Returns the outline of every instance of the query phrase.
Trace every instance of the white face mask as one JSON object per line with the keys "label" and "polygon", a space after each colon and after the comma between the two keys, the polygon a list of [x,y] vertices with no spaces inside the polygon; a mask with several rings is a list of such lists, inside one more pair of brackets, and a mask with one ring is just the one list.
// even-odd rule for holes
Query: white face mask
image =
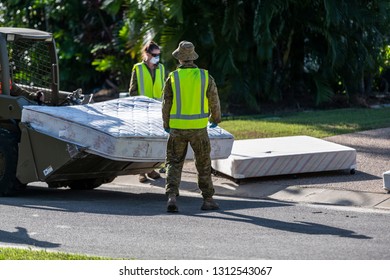
{"label": "white face mask", "polygon": [[159,56],[155,56],[157,57],[153,57],[150,59],[150,63],[154,64],[158,64],[160,59]]}

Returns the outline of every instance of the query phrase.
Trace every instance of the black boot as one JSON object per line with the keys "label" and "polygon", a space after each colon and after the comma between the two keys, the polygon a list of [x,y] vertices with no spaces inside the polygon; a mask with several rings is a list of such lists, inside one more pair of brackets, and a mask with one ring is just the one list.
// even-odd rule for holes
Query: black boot
{"label": "black boot", "polygon": [[215,202],[213,198],[205,198],[201,207],[201,210],[218,210],[219,208],[219,207],[218,203]]}
{"label": "black boot", "polygon": [[178,212],[178,208],[176,202],[176,195],[169,195],[167,205],[167,212],[172,212],[170,213],[177,212]]}

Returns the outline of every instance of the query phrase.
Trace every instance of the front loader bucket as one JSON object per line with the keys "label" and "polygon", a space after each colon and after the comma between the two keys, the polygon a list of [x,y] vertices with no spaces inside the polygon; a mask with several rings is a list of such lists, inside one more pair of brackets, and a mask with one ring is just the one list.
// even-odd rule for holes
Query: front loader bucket
{"label": "front loader bucket", "polygon": [[37,131],[22,122],[20,126],[22,133],[19,148],[19,156],[16,175],[20,182],[24,184],[36,181],[40,181],[48,183],[68,182],[72,182],[89,179],[98,179],[113,178],[122,175],[138,174],[160,166],[163,162],[148,162],[118,161],[106,158],[86,152],[86,147],[85,147],[61,140]]}

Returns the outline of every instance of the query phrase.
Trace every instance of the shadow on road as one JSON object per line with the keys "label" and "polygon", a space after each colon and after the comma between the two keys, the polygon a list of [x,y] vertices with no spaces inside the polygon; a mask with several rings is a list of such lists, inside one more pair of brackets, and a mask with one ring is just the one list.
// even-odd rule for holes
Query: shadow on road
{"label": "shadow on road", "polygon": [[244,223],[248,223],[254,225],[278,230],[297,233],[303,234],[318,235],[333,235],[341,237],[353,238],[358,239],[372,239],[372,237],[367,236],[358,234],[353,231],[317,223],[303,221],[299,221],[289,222],[247,215],[229,212],[222,211],[226,216],[222,217],[208,216],[203,216],[201,217],[215,219],[215,218]]}
{"label": "shadow on road", "polygon": [[17,231],[13,232],[3,231],[5,230],[0,230],[0,242],[6,243],[9,244],[13,244],[28,245],[43,248],[56,248],[60,246],[60,244],[56,243],[46,242],[48,241],[42,241],[32,238],[31,237],[26,229],[22,227],[16,227]]}
{"label": "shadow on road", "polygon": [[[103,189],[98,189],[90,191],[75,191],[63,189],[52,189],[41,187],[32,187],[26,191],[22,197],[16,197],[0,198],[0,204],[46,211],[58,211],[110,215],[143,216],[154,216],[162,218],[175,220],[178,216],[182,218],[186,216],[207,219],[218,219],[269,228],[289,232],[314,235],[331,235],[359,239],[372,239],[370,237],[345,229],[308,221],[285,221],[266,218],[255,215],[241,214],[240,210],[267,208],[294,207],[294,204],[268,200],[220,199],[219,201],[222,210],[213,212],[200,211],[201,197],[181,195],[178,200],[180,211],[177,215],[165,212],[166,198],[163,189],[156,189],[161,193],[152,192],[132,193],[123,191]],[[20,243],[42,247],[55,247],[60,245],[36,240],[29,237],[25,229],[20,228],[14,233],[0,231],[0,241],[10,243]],[[251,211],[251,213],[261,213],[261,211]]]}

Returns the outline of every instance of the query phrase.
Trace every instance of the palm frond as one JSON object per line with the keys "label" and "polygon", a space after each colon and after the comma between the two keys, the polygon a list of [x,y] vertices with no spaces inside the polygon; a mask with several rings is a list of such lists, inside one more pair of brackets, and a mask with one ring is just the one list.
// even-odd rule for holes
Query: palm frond
{"label": "palm frond", "polygon": [[315,97],[316,103],[317,105],[322,103],[325,102],[331,101],[332,97],[333,97],[334,93],[332,88],[326,80],[324,80],[323,76],[318,75],[314,75],[313,78],[316,88],[316,99]]}

